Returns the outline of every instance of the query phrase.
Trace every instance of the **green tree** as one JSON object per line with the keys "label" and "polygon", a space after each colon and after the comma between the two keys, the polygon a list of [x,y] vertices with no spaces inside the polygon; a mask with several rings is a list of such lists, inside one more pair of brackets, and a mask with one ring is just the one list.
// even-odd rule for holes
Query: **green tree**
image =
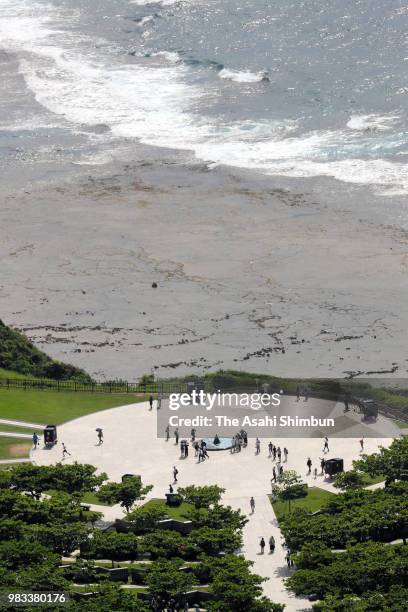
{"label": "green tree", "polygon": [[194,523],[198,527],[204,527],[217,528],[221,526],[236,530],[241,530],[248,521],[248,518],[239,510],[234,510],[229,506],[224,506],[217,504],[210,508],[190,509],[185,516]]}
{"label": "green tree", "polygon": [[150,593],[154,596],[164,597],[165,599],[183,594],[190,590],[194,582],[192,574],[180,571],[182,564],[181,560],[175,559],[170,560],[159,560],[152,563],[146,575],[146,582]]}
{"label": "green tree", "polygon": [[[81,612],[151,612],[150,606],[140,599],[131,590],[122,589],[118,586],[109,583],[98,585],[99,595],[87,600],[80,600],[80,604],[72,598],[67,604],[60,608],[61,612],[78,612],[79,608]],[[38,608],[34,610],[31,612],[37,612]]]}
{"label": "green tree", "polygon": [[350,470],[336,475],[334,483],[333,482],[334,487],[345,490],[354,489],[360,488],[364,486],[364,474],[356,470]]}
{"label": "green tree", "polygon": [[166,512],[162,507],[151,505],[144,505],[135,508],[125,516],[125,520],[130,523],[132,530],[137,533],[144,533],[156,529],[158,521],[162,520],[168,516]]}
{"label": "green tree", "polygon": [[227,527],[212,528],[206,527],[202,527],[194,530],[189,535],[188,540],[193,546],[207,555],[216,555],[222,552],[231,553],[242,547],[242,536],[240,532],[237,532]]}
{"label": "green tree", "polygon": [[31,526],[30,531],[26,533],[26,537],[30,540],[34,538],[39,542],[54,552],[67,556],[87,542],[92,531],[92,527],[87,522],[81,521],[67,523],[65,522],[53,522],[41,525]]}
{"label": "green tree", "polygon": [[218,504],[225,489],[216,485],[208,485],[202,486],[190,485],[186,487],[178,489],[178,494],[182,496],[183,500],[188,503],[193,505],[196,509],[205,508]]}
{"label": "green tree", "polygon": [[192,555],[195,548],[190,546],[187,539],[176,531],[168,530],[155,530],[144,535],[141,540],[140,548],[145,552],[150,552],[153,559],[179,557],[184,557]]}
{"label": "green tree", "polygon": [[222,558],[208,558],[203,561],[210,574],[210,590],[214,595],[214,600],[206,604],[207,610],[214,612],[281,612],[285,607],[274,603],[262,596],[262,583],[266,580],[250,571],[253,563],[235,555],[227,555]]}
{"label": "green tree", "polygon": [[137,558],[138,552],[139,541],[136,535],[132,533],[103,532],[98,530],[95,530],[91,539],[84,543],[81,549],[82,554],[88,558],[119,560],[133,560]]}
{"label": "green tree", "polygon": [[372,476],[376,476],[385,475],[389,482],[400,479],[404,474],[408,476],[408,437],[394,439],[389,448],[381,447],[379,453],[368,455],[363,455],[361,459],[353,462],[354,468]]}
{"label": "green tree", "polygon": [[73,494],[79,494],[88,491],[95,491],[101,484],[108,479],[106,473],[96,474],[97,468],[89,464],[81,464],[76,462],[72,464],[65,464],[59,463],[51,467],[48,474],[49,480],[49,488]]}
{"label": "green tree", "polygon": [[119,504],[127,510],[128,514],[136,501],[144,498],[147,493],[153,488],[151,485],[143,486],[140,476],[132,476],[125,478],[121,483],[111,482],[101,486],[97,494],[100,500],[108,503]]}
{"label": "green tree", "polygon": [[288,470],[279,475],[277,483],[272,484],[272,495],[276,498],[284,502],[288,502],[289,508],[289,513],[291,510],[291,501],[297,499],[306,497],[308,493],[308,488],[307,484],[301,482],[301,477],[295,470]]}
{"label": "green tree", "polygon": [[15,465],[0,474],[0,489],[12,488],[18,491],[23,491],[27,493],[32,497],[36,499],[40,499],[42,493],[50,488],[51,481],[50,476],[52,468],[45,466],[39,466],[29,463]]}

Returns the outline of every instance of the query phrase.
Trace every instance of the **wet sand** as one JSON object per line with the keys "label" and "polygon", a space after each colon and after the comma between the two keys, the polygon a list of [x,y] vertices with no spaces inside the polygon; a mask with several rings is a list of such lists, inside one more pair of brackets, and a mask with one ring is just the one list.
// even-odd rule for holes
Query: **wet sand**
{"label": "wet sand", "polygon": [[228,168],[213,168],[162,152],[141,153],[131,164],[76,168],[69,178],[22,183],[20,189],[2,187],[0,213],[1,237],[0,318],[24,332],[41,348],[52,356],[82,367],[98,378],[125,378],[131,381],[150,371],[161,377],[229,368],[291,376],[335,376],[394,373],[402,378],[407,371],[407,312],[408,233],[376,214],[383,203],[363,189],[323,179],[305,181],[272,178]]}

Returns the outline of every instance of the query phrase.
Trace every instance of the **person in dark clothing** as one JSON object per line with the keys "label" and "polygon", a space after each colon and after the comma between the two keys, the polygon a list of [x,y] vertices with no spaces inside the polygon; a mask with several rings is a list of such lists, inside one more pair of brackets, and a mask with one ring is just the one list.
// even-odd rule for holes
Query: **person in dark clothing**
{"label": "person in dark clothing", "polygon": [[312,463],[312,461],[310,457],[309,457],[307,461],[308,473],[309,474],[311,473]]}

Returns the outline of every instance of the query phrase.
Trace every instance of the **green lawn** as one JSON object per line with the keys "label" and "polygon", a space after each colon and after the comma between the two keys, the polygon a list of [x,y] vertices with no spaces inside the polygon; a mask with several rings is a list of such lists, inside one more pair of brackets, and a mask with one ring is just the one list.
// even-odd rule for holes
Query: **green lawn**
{"label": "green lawn", "polygon": [[[104,506],[111,506],[112,504],[105,503],[99,500],[95,493],[91,491],[88,491],[83,494],[81,498],[81,502],[87,504],[94,504]],[[60,491],[52,490],[48,490],[44,493],[51,496],[57,495]]]}
{"label": "green lawn", "polygon": [[385,476],[383,475],[375,476],[371,476],[368,474],[364,474],[363,476],[364,482],[364,486],[368,486],[379,483],[385,481]]}
{"label": "green lawn", "polygon": [[0,437],[0,459],[3,460],[8,459],[12,459],[28,457],[30,448],[32,447],[31,441],[23,438],[16,438]]}
{"label": "green lawn", "polygon": [[29,376],[12,371],[4,369],[5,368],[0,368],[0,378],[11,379],[20,380],[31,379],[35,379],[35,377],[33,376]]}
{"label": "green lawn", "polygon": [[146,397],[137,397],[133,395],[106,394],[75,392],[44,391],[12,389],[0,389],[0,418],[18,420],[42,424],[60,424],[91,413],[122,405],[145,401]]}
{"label": "green lawn", "polygon": [[396,420],[395,423],[400,429],[408,429],[408,422],[403,421],[399,420]]}
{"label": "green lawn", "polygon": [[179,507],[170,507],[166,505],[166,499],[152,499],[147,502],[143,507],[158,507],[162,509],[167,513],[170,518],[174,518],[180,520],[187,520],[186,515],[189,510],[194,507],[190,504],[184,502],[183,501]]}
{"label": "green lawn", "polygon": [[[309,487],[307,497],[297,500],[291,502],[291,509],[299,508],[303,508],[310,512],[314,512],[320,509],[329,499],[336,494],[317,487]],[[269,497],[278,521],[282,520],[289,512],[288,502],[274,501],[273,503],[270,495]]]}

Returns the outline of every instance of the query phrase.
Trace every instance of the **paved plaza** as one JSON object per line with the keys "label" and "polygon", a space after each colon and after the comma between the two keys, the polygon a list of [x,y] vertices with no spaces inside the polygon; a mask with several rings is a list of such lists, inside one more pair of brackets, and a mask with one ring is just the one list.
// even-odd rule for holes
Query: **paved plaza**
{"label": "paved plaza", "polygon": [[[284,580],[289,574],[285,558],[286,551],[268,495],[270,493],[273,462],[268,456],[268,439],[261,439],[261,451],[259,455],[255,455],[255,441],[251,437],[242,452],[233,454],[228,451],[211,452],[209,460],[199,463],[190,444],[189,458],[181,459],[179,446],[175,444],[173,436],[169,441],[157,437],[157,423],[156,408],[150,411],[148,402],[128,405],[91,414],[67,423],[58,428],[58,445],[48,450],[41,447],[31,452],[31,460],[40,465],[53,464],[62,460],[62,441],[72,455],[63,461],[89,463],[106,472],[111,480],[119,480],[124,473],[140,474],[144,483],[153,485],[149,498],[163,498],[173,480],[172,469],[175,464],[179,471],[178,478],[179,486],[217,484],[226,489],[222,502],[241,509],[250,519],[244,529],[244,545],[242,551],[246,558],[254,561],[254,572],[269,578],[264,584],[264,593],[276,602],[285,603],[287,612],[297,612],[311,609],[310,602],[294,597],[285,589]],[[284,469],[295,469],[309,485],[337,492],[329,481],[320,475],[320,460],[322,456],[323,441],[321,437],[272,439],[274,444],[289,450],[288,461],[283,463]],[[360,456],[359,438],[334,437],[329,439],[330,452],[326,453],[326,458],[342,457],[345,470],[352,468],[352,461]],[[377,452],[379,445],[387,446],[401,431],[381,415],[375,425],[375,431],[385,432],[388,437],[365,437],[365,453]],[[259,542],[262,535],[267,543],[271,534],[275,537],[276,549],[274,554],[268,555],[268,545],[264,555],[260,555]],[[119,506],[107,507],[98,507],[109,521],[124,514]],[[313,461],[312,471],[317,466],[319,474],[315,480],[312,475],[307,475],[306,461],[309,456]],[[99,446],[96,431],[99,427],[103,429],[105,442]],[[250,496],[255,498],[255,512],[250,514]],[[357,430],[361,417],[354,414]],[[295,404],[297,398],[286,398],[287,402]],[[319,400],[310,399],[309,402],[318,404]],[[198,428],[197,434],[198,440],[201,434]]]}

